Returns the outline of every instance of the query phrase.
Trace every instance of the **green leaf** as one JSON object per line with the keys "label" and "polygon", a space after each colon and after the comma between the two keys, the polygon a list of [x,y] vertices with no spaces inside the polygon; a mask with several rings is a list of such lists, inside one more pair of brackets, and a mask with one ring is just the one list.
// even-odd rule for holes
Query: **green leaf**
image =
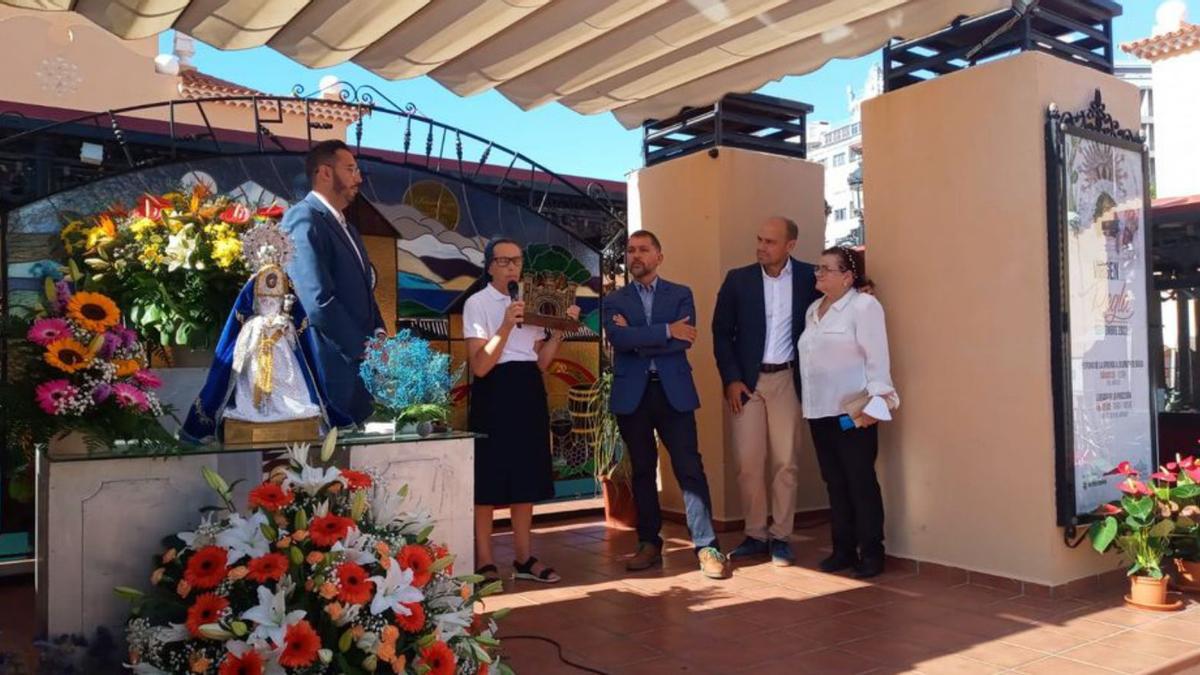
{"label": "green leaf", "polygon": [[54,280],[48,276],[44,278],[44,291],[48,306],[54,307],[57,303],[57,291]]}
{"label": "green leaf", "polygon": [[1175,529],[1175,522],[1169,519],[1163,519],[1154,525],[1149,532],[1149,536],[1154,537],[1165,537],[1170,535]]}
{"label": "green leaf", "polygon": [[1181,499],[1190,499],[1200,496],[1200,484],[1187,484],[1185,485],[1181,485],[1171,490],[1171,498],[1176,500]]}
{"label": "green leaf", "polygon": [[495,611],[491,614],[491,618],[496,621],[501,621],[512,611],[512,607],[505,607]]}
{"label": "green leaf", "polygon": [[454,555],[448,555],[435,561],[430,569],[432,573],[437,573],[449,567],[454,562]]}
{"label": "green leaf", "polygon": [[505,663],[499,663],[497,669],[498,675],[516,675],[514,671]]}
{"label": "green leaf", "polygon": [[455,577],[455,580],[465,584],[478,584],[485,580],[484,575],[471,574]]}
{"label": "green leaf", "polygon": [[479,635],[474,639],[481,644],[489,646],[496,647],[500,646],[501,642],[493,637],[485,635]]}
{"label": "green leaf", "polygon": [[294,531],[302,530],[306,530],[308,526],[308,520],[306,511],[302,508],[298,509],[294,517],[293,526]]}
{"label": "green leaf", "polygon": [[406,483],[399,489],[398,494],[402,499],[407,497],[409,493],[409,487]]}
{"label": "green leaf", "polygon": [[277,530],[268,523],[264,523],[260,525],[260,530],[267,539],[267,540],[271,542],[275,541],[277,534]]}
{"label": "green leaf", "polygon": [[1142,519],[1144,519],[1150,515],[1153,510],[1153,500],[1146,496],[1138,497],[1134,497],[1127,495],[1121,499],[1122,506],[1129,515]]}
{"label": "green leaf", "polygon": [[437,641],[437,637],[435,633],[427,633],[421,637],[418,641],[418,645],[423,648],[431,645]]}
{"label": "green leaf", "polygon": [[1102,553],[1107,550],[1113,541],[1117,534],[1118,528],[1118,523],[1114,517],[1108,516],[1104,520],[1095,522],[1089,527],[1089,535],[1093,548],[1097,551]]}
{"label": "green leaf", "polygon": [[476,658],[481,662],[489,664],[492,664],[492,658],[485,648],[476,641],[471,641],[470,644]]}
{"label": "green leaf", "polygon": [[118,586],[113,589],[115,595],[127,601],[135,601],[144,597],[144,593],[140,590],[125,586]]}
{"label": "green leaf", "polygon": [[339,651],[345,653],[353,646],[353,638],[352,631],[348,629],[343,633],[339,639],[338,645]]}
{"label": "green leaf", "polygon": [[293,565],[298,566],[302,565],[304,561],[304,555],[300,548],[296,546],[292,546],[289,551],[290,555],[290,560]]}
{"label": "green leaf", "polygon": [[484,586],[479,590],[478,595],[481,597],[487,597],[503,591],[503,584],[502,580],[496,580]]}

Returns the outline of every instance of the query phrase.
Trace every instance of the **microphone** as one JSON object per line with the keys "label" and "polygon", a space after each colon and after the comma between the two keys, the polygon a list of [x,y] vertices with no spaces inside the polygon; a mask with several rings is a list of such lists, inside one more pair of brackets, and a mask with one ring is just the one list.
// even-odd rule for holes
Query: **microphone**
{"label": "microphone", "polygon": [[[513,302],[519,301],[520,291],[520,285],[515,281],[509,281],[507,287],[509,296]],[[522,328],[523,325],[523,321],[517,321],[517,328]]]}

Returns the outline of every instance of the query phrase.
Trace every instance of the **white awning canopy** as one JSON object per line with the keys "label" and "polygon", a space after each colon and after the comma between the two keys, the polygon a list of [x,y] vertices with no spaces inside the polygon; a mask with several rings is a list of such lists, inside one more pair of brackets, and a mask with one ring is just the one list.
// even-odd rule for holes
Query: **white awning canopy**
{"label": "white awning canopy", "polygon": [[243,49],[267,45],[306,66],[320,69],[350,60],[385,78],[395,80],[426,75],[464,97],[494,88],[525,110],[555,101],[584,114],[612,112],[625,127],[676,114],[683,107],[710,104],[730,92],[750,92],[770,81],[815,70],[831,59],[861,56],[881,47],[892,37],[914,38],[940,30],[959,16],[974,16],[1010,7],[1013,0],[0,0],[2,4],[23,8],[77,12],[120,37],[134,40],[174,28],[219,49]]}

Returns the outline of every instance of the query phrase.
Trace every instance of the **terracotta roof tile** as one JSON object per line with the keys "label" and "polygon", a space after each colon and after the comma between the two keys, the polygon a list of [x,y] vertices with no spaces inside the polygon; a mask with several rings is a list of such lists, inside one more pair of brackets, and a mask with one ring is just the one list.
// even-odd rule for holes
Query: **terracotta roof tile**
{"label": "terracotta roof tile", "polygon": [[[276,109],[274,101],[282,99],[283,111],[291,114],[304,115],[305,106],[302,100],[291,100],[286,97],[278,97],[192,69],[181,71],[180,92],[184,98],[193,99],[227,96],[249,97],[254,96],[266,96],[272,99],[259,102],[260,109],[273,113]],[[351,123],[357,121],[359,114],[354,106],[329,101],[313,100],[309,105],[309,114],[314,118]],[[234,100],[222,102],[228,105],[249,108],[252,102],[246,100]]]}
{"label": "terracotta roof tile", "polygon": [[1137,57],[1153,61],[1161,59],[1179,52],[1200,46],[1200,25],[1183,22],[1179,29],[1171,32],[1126,43],[1121,45],[1122,50]]}

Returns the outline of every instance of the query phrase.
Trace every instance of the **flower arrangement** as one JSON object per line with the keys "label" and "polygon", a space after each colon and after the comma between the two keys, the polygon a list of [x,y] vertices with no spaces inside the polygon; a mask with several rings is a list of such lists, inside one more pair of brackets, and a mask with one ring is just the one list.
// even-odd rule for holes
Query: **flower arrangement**
{"label": "flower arrangement", "polygon": [[169,442],[169,436],[156,419],[165,412],[154,392],[163,382],[148,368],[138,332],[123,325],[121,312],[111,298],[101,293],[75,290],[73,278],[44,276],[44,302],[35,308],[13,307],[12,334],[25,336],[11,345],[10,362],[12,377],[3,385],[5,409],[10,409],[9,442],[23,449],[75,431],[83,434],[91,447],[127,440]]}
{"label": "flower arrangement", "polygon": [[435,422],[446,422],[451,408],[451,390],[462,374],[463,368],[452,371],[448,354],[433,349],[428,341],[413,335],[406,328],[394,336],[377,338],[368,343],[360,369],[360,375],[368,391],[382,410],[399,425],[411,424],[431,426]]}
{"label": "flower arrangement", "polygon": [[[452,576],[453,555],[428,539],[433,529],[428,514],[407,513],[400,509],[407,490],[390,490],[373,474],[308,464],[308,444],[289,447],[290,468],[278,470],[249,492],[249,512],[243,516],[231,502],[231,489],[218,474],[206,469],[205,477],[225,506],[204,517],[194,531],[169,536],[150,579],[153,589],[147,594],[125,586],[115,590],[133,602],[133,614],[127,625],[130,662],[137,673],[257,674],[264,673],[417,673],[441,675],[512,672],[499,662],[495,620],[503,617],[500,611],[488,618],[474,613],[475,602],[499,590],[498,582],[477,589],[481,576]],[[327,460],[336,444],[336,432],[326,439],[322,460]]]}
{"label": "flower arrangement", "polygon": [[254,211],[228,198],[211,196],[201,184],[188,193],[174,192],[159,196],[144,195],[131,211],[116,207],[102,213],[68,222],[59,234],[72,263],[85,272],[84,287],[107,294],[128,310],[128,319],[150,341],[156,344],[201,347],[214,345],[232,301],[249,274],[242,259],[240,236],[258,222],[281,219],[283,207],[275,206]]}

